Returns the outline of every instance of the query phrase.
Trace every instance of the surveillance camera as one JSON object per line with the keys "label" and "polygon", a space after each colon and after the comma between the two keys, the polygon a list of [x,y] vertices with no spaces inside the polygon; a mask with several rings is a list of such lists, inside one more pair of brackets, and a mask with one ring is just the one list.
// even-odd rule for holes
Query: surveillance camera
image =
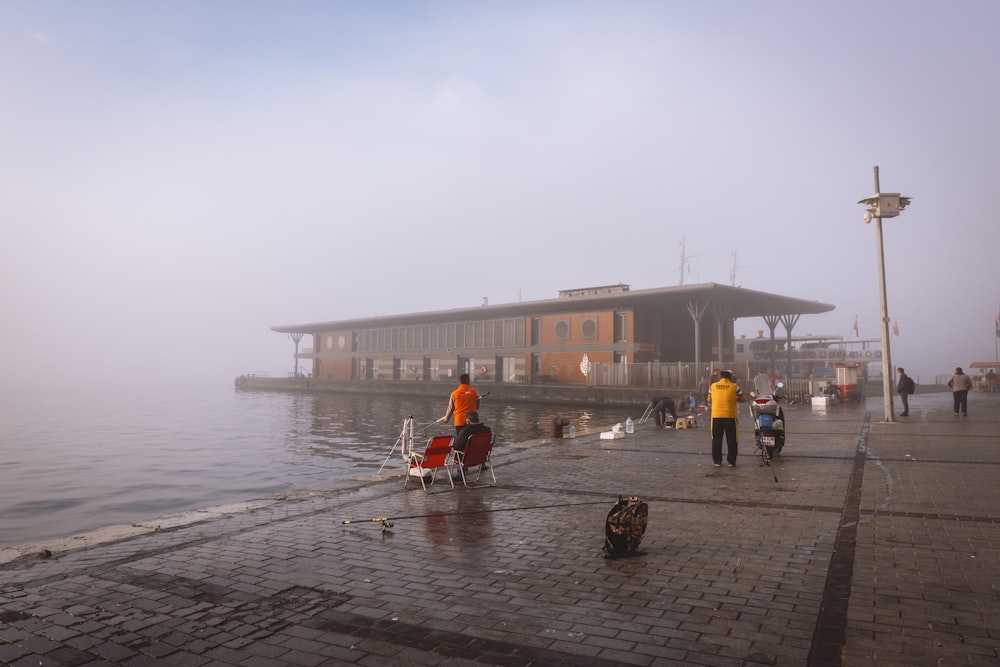
{"label": "surveillance camera", "polygon": [[864,221],[866,224],[871,222],[872,218],[873,217],[871,212],[866,210],[863,216]]}

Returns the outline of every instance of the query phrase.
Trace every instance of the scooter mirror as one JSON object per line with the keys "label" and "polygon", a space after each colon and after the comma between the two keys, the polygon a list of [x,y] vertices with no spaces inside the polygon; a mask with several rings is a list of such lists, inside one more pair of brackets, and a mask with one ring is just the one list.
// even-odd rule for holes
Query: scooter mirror
{"label": "scooter mirror", "polygon": [[777,386],[778,389],[780,389],[784,387],[784,383],[779,381],[776,386]]}

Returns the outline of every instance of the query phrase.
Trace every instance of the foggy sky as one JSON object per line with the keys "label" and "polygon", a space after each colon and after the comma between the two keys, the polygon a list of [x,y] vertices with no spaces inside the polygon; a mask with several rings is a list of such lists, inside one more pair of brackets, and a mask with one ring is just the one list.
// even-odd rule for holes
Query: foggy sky
{"label": "foggy sky", "polygon": [[[901,331],[891,339],[893,360],[923,381],[996,355],[995,324],[1000,298],[995,266],[1000,237],[991,203],[999,175],[998,82],[1000,4],[989,0],[952,2],[399,2],[92,1],[6,0],[0,3],[0,307],[0,371],[5,381],[224,382],[250,370],[282,375],[293,369],[293,342],[270,326],[552,298],[558,290],[623,282],[638,290],[679,284],[682,239],[688,256],[684,284],[718,282],[742,287],[835,304],[832,314],[801,317],[794,333],[852,336],[856,317],[862,339],[880,336],[875,224],[865,225],[858,200],[874,193],[873,165],[880,165],[882,191],[911,196],[911,208],[884,224],[889,313]],[[765,328],[761,319],[736,321],[737,336]]]}

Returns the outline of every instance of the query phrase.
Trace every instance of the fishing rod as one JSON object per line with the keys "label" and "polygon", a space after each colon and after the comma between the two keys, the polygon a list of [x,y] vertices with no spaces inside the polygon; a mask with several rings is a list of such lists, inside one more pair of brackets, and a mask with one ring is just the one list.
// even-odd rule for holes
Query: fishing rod
{"label": "fishing rod", "polygon": [[421,518],[433,518],[453,516],[460,516],[502,512],[570,507],[600,504],[607,504],[607,500],[597,501],[521,507],[487,509],[483,510],[463,511],[410,515],[393,517],[383,516],[366,519],[350,519],[342,521],[342,525],[347,525],[359,523],[382,523],[381,531],[385,532],[394,525],[392,521]]}
{"label": "fishing rod", "polygon": [[[401,451],[405,460],[408,455],[409,451],[412,446],[417,433],[415,420],[413,415],[408,415],[404,420],[402,429],[385,460],[383,462],[376,474],[380,474],[392,456],[398,446],[402,445]],[[422,437],[429,427],[444,422],[443,417],[426,424],[419,429],[419,433]]]}
{"label": "fishing rod", "polygon": [[426,424],[420,429],[420,433],[423,434],[425,433],[427,429],[434,425],[445,422],[444,416],[433,421]]}

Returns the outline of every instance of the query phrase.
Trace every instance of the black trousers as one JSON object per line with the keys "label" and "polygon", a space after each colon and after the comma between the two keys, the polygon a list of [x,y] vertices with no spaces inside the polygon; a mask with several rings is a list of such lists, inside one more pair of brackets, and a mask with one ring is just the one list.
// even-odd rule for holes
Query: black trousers
{"label": "black trousers", "polygon": [[903,409],[902,414],[907,416],[909,408],[908,401],[909,394],[905,392],[899,392],[900,397]]}
{"label": "black trousers", "polygon": [[713,417],[711,421],[712,443],[712,453],[713,463],[721,464],[722,460],[722,444],[723,436],[725,436],[727,443],[727,461],[731,464],[735,464],[737,459],[738,447],[737,439],[738,429],[737,427],[738,423],[736,418],[715,418]]}
{"label": "black trousers", "polygon": [[954,406],[954,412],[957,414],[961,412],[963,414],[967,414],[967,404],[968,390],[957,390],[953,392]]}

